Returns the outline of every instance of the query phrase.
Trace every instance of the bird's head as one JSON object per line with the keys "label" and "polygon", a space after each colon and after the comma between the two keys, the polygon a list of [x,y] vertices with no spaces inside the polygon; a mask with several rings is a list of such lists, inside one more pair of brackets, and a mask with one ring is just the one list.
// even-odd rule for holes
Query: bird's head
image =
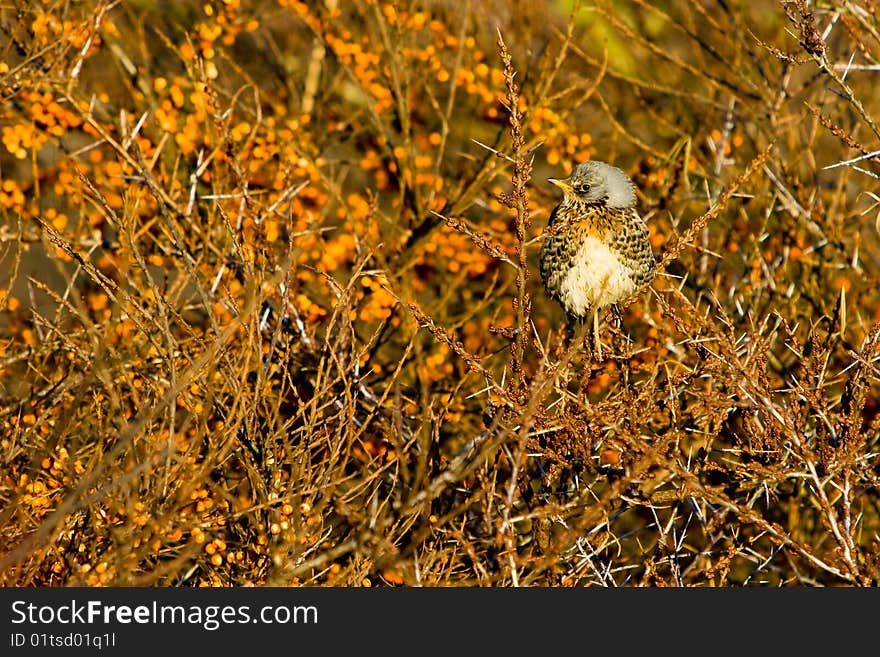
{"label": "bird's head", "polygon": [[595,161],[587,161],[576,166],[570,176],[565,179],[547,179],[553,184],[561,188],[564,192],[566,202],[579,201],[590,204],[596,204],[614,208],[625,208],[634,207],[636,203],[635,187],[627,175],[618,168],[603,162]]}

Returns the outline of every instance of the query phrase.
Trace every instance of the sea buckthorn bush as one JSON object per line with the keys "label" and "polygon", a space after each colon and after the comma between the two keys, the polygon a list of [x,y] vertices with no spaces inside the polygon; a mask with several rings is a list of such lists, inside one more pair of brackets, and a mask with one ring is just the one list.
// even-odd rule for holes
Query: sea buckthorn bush
{"label": "sea buckthorn bush", "polygon": [[[880,583],[877,455],[880,448],[878,245],[878,13],[874,2],[644,2],[640,0],[547,3],[355,0],[16,2],[0,9],[0,537],[2,584],[35,586],[454,585],[650,586],[873,585]],[[559,196],[547,181],[589,158],[613,162],[632,177],[658,262],[655,282],[601,324],[605,358],[598,361],[542,289],[536,266],[542,231]]]}

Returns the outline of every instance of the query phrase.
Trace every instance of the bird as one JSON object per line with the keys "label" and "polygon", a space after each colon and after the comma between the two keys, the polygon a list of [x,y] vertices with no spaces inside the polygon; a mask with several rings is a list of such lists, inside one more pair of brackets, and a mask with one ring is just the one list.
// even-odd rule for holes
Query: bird
{"label": "bird", "polygon": [[635,294],[649,284],[654,277],[656,262],[651,246],[647,224],[638,213],[635,185],[622,170],[605,162],[590,160],[577,165],[566,179],[551,178],[547,181],[563,190],[563,199],[551,212],[540,253],[540,274],[546,294],[561,305],[570,322],[582,322],[592,315],[596,360],[603,359],[599,337],[599,311]]}

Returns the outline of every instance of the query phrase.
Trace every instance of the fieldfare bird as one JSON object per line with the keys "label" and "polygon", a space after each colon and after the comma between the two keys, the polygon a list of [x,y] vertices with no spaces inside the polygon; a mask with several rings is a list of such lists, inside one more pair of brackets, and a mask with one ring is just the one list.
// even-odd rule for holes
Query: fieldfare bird
{"label": "fieldfare bird", "polygon": [[561,304],[571,321],[582,321],[592,314],[596,359],[602,359],[599,335],[599,311],[632,295],[652,281],[655,271],[655,261],[646,224],[637,212],[634,184],[622,170],[603,162],[587,161],[576,166],[569,178],[548,180],[563,190],[563,200],[551,212],[545,239],[540,252],[540,273],[547,295]]}

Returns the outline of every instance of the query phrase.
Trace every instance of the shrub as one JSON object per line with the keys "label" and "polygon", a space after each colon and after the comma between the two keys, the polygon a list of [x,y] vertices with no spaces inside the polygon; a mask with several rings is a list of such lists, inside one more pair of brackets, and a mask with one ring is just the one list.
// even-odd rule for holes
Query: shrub
{"label": "shrub", "polygon": [[[555,3],[548,9],[513,2],[293,2],[69,3],[50,0],[3,10],[0,299],[1,571],[6,585],[876,585],[878,581],[878,296],[876,68],[880,46],[871,2],[845,2],[646,3],[639,0]],[[535,264],[542,230],[558,196],[545,180],[590,157],[616,163],[633,177],[659,262],[652,288],[626,303],[622,326],[602,325],[608,358],[596,361],[541,288]]]}

